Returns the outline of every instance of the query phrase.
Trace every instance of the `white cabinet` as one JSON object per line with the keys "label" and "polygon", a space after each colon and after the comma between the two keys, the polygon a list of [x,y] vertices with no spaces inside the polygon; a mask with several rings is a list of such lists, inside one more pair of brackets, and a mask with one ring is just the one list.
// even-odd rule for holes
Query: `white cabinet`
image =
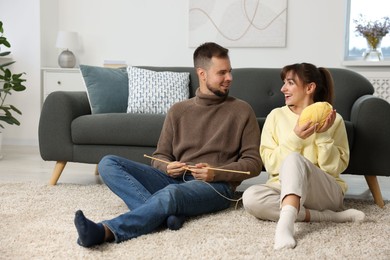
{"label": "white cabinet", "polygon": [[42,68],[42,90],[41,103],[42,105],[45,99],[51,92],[58,91],[85,91],[84,82],[79,68],[66,69],[62,68]]}

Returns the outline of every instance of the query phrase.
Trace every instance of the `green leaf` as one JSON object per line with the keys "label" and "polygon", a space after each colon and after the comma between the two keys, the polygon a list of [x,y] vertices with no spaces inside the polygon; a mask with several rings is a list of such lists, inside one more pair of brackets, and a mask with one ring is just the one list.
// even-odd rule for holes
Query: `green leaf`
{"label": "green leaf", "polygon": [[10,108],[6,106],[2,106],[1,109],[3,110],[6,117],[11,116],[11,113],[9,112]]}
{"label": "green leaf", "polygon": [[23,74],[24,73],[20,73],[18,74],[13,74],[12,79],[15,80],[19,79]]}
{"label": "green leaf", "polygon": [[12,117],[10,118],[13,124],[20,126],[20,123],[16,118]]}
{"label": "green leaf", "polygon": [[8,82],[5,82],[3,86],[3,88],[4,92],[8,93],[10,89],[11,90],[12,89],[12,85]]}
{"label": "green leaf", "polygon": [[23,85],[18,83],[19,84],[15,84],[12,89],[15,91],[20,92],[25,90],[27,88]]}
{"label": "green leaf", "polygon": [[15,124],[16,125],[20,125],[20,123],[17,119],[12,116],[0,116],[0,121],[3,121],[11,125]]}
{"label": "green leaf", "polygon": [[0,56],[6,56],[10,54],[12,52],[9,51],[5,51],[7,52],[2,52],[1,51]]}
{"label": "green leaf", "polygon": [[0,37],[0,44],[1,44],[9,48],[10,47],[12,46],[10,44],[5,37]]}
{"label": "green leaf", "polygon": [[23,113],[21,111],[12,105],[10,105],[10,108],[17,113],[21,115]]}
{"label": "green leaf", "polygon": [[4,76],[5,78],[10,80],[12,75],[11,71],[9,69],[5,69],[4,72]]}
{"label": "green leaf", "polygon": [[0,65],[0,68],[3,68],[12,64],[16,62],[14,61],[10,61],[12,62],[8,62]]}

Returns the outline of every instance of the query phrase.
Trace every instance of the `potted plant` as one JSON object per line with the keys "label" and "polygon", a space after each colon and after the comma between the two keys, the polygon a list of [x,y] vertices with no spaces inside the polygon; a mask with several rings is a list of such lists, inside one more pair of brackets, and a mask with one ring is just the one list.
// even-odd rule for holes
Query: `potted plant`
{"label": "potted plant", "polygon": [[9,48],[11,46],[6,37],[3,36],[3,24],[0,20],[0,153],[1,151],[1,140],[2,138],[1,129],[5,129],[1,121],[11,125],[20,125],[20,123],[14,116],[14,112],[21,115],[21,111],[11,104],[6,104],[6,98],[14,92],[24,91],[27,88],[23,85],[26,80],[21,77],[26,73],[14,73],[7,67],[16,62],[15,61],[11,61],[3,63],[1,62],[1,58],[7,56],[12,52],[8,51],[1,52],[1,47],[5,46]]}

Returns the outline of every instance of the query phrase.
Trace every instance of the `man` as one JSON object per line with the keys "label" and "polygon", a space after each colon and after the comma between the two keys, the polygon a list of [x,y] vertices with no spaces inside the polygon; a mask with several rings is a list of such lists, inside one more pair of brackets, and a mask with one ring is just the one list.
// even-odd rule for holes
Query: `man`
{"label": "man", "polygon": [[153,231],[165,223],[171,229],[179,229],[183,224],[185,217],[220,211],[229,207],[236,187],[245,179],[259,175],[263,166],[259,155],[260,131],[253,110],[246,102],[228,96],[229,90],[232,81],[231,68],[228,50],[214,43],[204,43],[194,51],[194,64],[199,80],[199,86],[195,97],[173,105],[167,114],[156,150],[153,155],[152,166],[145,165],[116,156],[107,156],[102,159],[98,166],[101,177],[108,187],[126,203],[131,210],[113,219],[96,223],[86,218],[81,210],[77,211],[74,222],[79,235],[78,244],[85,247],[89,247],[109,241],[121,242]]}

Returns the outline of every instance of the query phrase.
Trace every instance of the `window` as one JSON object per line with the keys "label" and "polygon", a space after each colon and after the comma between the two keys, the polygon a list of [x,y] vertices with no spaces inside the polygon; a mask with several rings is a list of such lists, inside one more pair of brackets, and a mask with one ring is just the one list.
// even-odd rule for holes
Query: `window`
{"label": "window", "polygon": [[[371,21],[380,20],[384,17],[390,17],[390,0],[348,0],[347,12],[346,37],[346,48],[345,55],[346,60],[355,60],[362,59],[363,54],[367,47],[367,43],[364,37],[357,34],[356,32],[354,20],[358,19],[359,15],[362,14],[366,19]],[[390,59],[390,32],[383,38],[381,46],[383,55],[386,60]]]}

